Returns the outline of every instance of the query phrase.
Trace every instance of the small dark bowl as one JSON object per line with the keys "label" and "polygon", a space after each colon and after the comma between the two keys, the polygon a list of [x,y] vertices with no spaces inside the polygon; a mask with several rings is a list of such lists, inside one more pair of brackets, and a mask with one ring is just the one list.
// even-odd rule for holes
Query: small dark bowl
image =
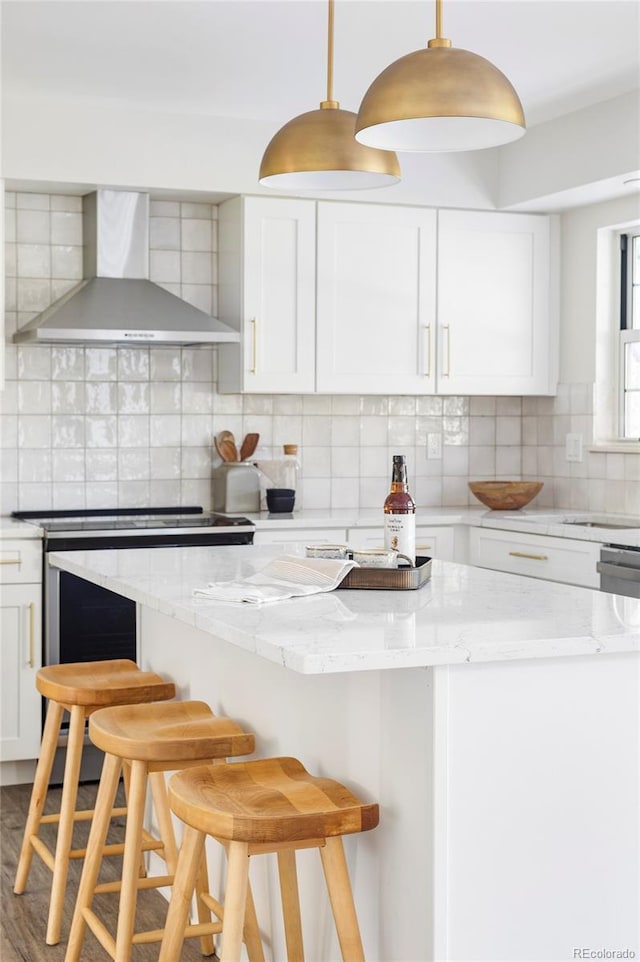
{"label": "small dark bowl", "polygon": [[267,506],[270,513],[289,513],[293,511],[295,500],[295,490],[288,489],[271,488],[266,490],[266,496]]}

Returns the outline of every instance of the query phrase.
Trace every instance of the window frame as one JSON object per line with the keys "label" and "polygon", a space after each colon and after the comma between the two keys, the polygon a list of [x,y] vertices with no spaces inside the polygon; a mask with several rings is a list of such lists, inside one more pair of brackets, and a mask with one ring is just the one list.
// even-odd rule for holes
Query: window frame
{"label": "window frame", "polygon": [[640,442],[640,437],[628,434],[626,423],[626,399],[628,391],[625,358],[625,351],[628,344],[640,341],[640,327],[633,328],[634,316],[640,320],[640,282],[634,282],[634,255],[637,248],[640,252],[640,228],[635,226],[630,230],[620,232],[620,287],[619,322],[616,333],[618,344],[618,367],[616,391],[618,400],[618,431],[618,439],[623,443]]}

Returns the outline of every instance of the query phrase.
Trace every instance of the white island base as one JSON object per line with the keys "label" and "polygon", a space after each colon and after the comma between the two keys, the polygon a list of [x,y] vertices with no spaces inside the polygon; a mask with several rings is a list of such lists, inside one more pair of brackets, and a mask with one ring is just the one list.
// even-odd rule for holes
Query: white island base
{"label": "white island base", "polygon": [[[259,755],[296,755],[312,773],[333,776],[366,799],[380,802],[380,825],[375,831],[344,839],[368,962],[562,962],[578,958],[634,958],[639,956],[640,865],[638,856],[639,682],[637,654],[622,653],[303,675],[141,604],[140,663],[175,680],[181,697],[206,700],[216,712],[231,715],[256,734]],[[298,854],[307,962],[331,962],[340,958],[316,851]],[[268,960],[286,959],[275,864],[265,856],[252,862],[251,877]],[[212,883],[217,886],[218,854],[212,860]],[[627,955],[584,955],[603,950]]]}

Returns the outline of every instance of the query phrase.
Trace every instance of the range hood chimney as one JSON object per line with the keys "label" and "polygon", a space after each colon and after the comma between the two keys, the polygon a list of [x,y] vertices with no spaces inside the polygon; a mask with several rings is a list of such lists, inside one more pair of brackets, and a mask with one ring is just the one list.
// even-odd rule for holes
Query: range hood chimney
{"label": "range hood chimney", "polygon": [[83,198],[84,280],[17,332],[12,339],[17,342],[47,343],[60,342],[152,343],[159,344],[200,344],[239,342],[239,332],[149,281],[149,195],[144,193],[108,190],[99,190]]}

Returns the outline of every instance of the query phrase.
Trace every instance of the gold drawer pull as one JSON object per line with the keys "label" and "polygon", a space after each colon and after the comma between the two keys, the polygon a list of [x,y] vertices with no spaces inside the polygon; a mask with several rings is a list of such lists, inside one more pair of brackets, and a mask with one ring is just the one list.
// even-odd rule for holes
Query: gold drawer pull
{"label": "gold drawer pull", "polygon": [[35,624],[35,603],[31,602],[29,605],[29,651],[28,668],[34,668],[34,652],[35,644],[34,646]]}
{"label": "gold drawer pull", "polygon": [[0,565],[21,565],[22,562],[20,556],[16,559],[0,559]]}
{"label": "gold drawer pull", "polygon": [[416,550],[420,550],[427,551],[433,550],[433,546],[431,545],[416,545]]}
{"label": "gold drawer pull", "polygon": [[528,559],[533,560],[544,561],[548,560],[548,556],[540,554],[526,553],[527,552],[510,551],[509,555],[514,557]]}

